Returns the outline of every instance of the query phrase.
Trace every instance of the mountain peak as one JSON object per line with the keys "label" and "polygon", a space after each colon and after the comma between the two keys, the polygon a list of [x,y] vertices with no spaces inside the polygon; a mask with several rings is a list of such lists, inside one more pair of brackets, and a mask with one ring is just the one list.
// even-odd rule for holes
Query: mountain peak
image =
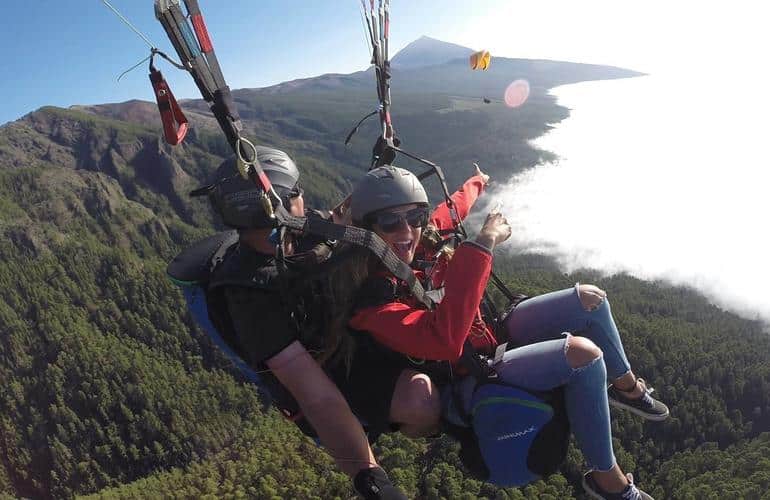
{"label": "mountain peak", "polygon": [[438,65],[454,60],[468,57],[474,52],[472,49],[455,44],[438,40],[427,36],[423,36],[409,44],[401,50],[393,57],[391,62],[394,67],[405,68]]}

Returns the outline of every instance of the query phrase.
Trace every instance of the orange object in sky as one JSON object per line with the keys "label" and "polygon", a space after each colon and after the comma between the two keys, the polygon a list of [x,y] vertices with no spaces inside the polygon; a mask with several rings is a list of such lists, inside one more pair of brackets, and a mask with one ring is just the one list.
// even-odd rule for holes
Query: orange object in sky
{"label": "orange object in sky", "polygon": [[489,67],[491,59],[490,52],[482,50],[471,55],[470,58],[470,65],[473,70],[485,70]]}

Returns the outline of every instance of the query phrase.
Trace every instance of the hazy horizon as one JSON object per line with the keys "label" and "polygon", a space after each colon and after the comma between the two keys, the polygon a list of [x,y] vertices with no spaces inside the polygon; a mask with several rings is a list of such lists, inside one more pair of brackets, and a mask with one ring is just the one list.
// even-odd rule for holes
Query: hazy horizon
{"label": "hazy horizon", "polygon": [[[643,279],[664,280],[673,284],[690,286],[704,293],[713,303],[749,318],[770,321],[770,296],[762,291],[770,276],[764,262],[770,248],[760,216],[770,213],[770,198],[765,195],[770,175],[761,165],[760,133],[766,116],[757,106],[749,108],[750,94],[703,107],[703,100],[711,91],[661,77],[647,77],[623,80],[579,83],[554,89],[560,103],[572,109],[571,117],[534,142],[537,146],[556,153],[561,159],[515,176],[509,183],[501,179],[496,189],[491,189],[488,201],[499,200],[515,231],[508,251],[531,251],[554,256],[564,269],[593,268],[609,274],[625,272]],[[712,112],[722,120],[709,119]]]}

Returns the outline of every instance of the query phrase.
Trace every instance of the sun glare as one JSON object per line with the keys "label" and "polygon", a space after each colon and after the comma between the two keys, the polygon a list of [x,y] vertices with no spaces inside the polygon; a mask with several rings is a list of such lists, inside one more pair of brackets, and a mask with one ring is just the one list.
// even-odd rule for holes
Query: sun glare
{"label": "sun glare", "polygon": [[504,101],[507,106],[512,108],[516,108],[524,104],[529,97],[530,89],[529,83],[526,80],[518,79],[509,84],[504,93]]}

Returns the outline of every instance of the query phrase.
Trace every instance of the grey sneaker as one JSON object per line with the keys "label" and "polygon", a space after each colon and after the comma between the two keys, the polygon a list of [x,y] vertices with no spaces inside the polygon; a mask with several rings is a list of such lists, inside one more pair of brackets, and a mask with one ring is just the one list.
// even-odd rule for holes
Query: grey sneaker
{"label": "grey sneaker", "polygon": [[609,493],[602,490],[594,480],[591,475],[592,470],[583,475],[582,486],[589,497],[602,500],[655,500],[651,496],[643,491],[638,489],[634,483],[632,474],[628,473],[626,476],[629,482],[628,486],[620,493]]}
{"label": "grey sneaker", "polygon": [[608,390],[609,405],[627,410],[648,420],[655,421],[662,421],[669,417],[669,409],[665,404],[653,398],[651,395],[655,390],[650,387],[648,388],[644,380],[640,378],[636,382],[641,385],[644,391],[641,397],[635,398],[628,397],[631,391],[621,391],[611,384]]}

